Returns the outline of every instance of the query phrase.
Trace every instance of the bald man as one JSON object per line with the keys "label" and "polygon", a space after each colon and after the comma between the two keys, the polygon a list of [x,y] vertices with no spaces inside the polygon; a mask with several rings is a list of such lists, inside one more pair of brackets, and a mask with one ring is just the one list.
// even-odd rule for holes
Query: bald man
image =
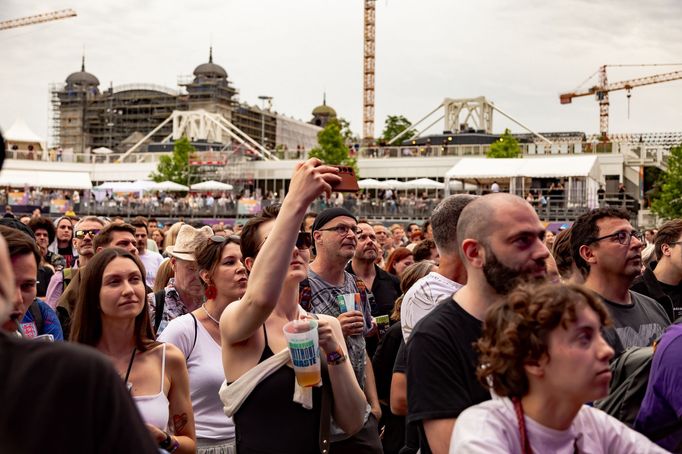
{"label": "bald man", "polygon": [[457,224],[458,250],[468,276],[466,284],[448,300],[440,304],[415,327],[407,344],[408,422],[419,426],[421,453],[448,453],[452,432],[456,419],[463,410],[490,398],[489,391],[482,386],[476,376],[477,354],[472,346],[482,335],[482,321],[487,308],[500,300],[521,282],[531,280],[544,280],[546,276],[546,262],[550,254],[544,243],[545,230],[536,213],[529,203],[519,197],[504,193],[495,193],[478,198],[464,207]]}

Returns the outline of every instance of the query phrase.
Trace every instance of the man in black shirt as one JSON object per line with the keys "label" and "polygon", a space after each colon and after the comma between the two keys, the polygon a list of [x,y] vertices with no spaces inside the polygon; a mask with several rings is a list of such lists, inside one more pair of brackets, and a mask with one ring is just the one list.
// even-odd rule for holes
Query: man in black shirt
{"label": "man in black shirt", "polygon": [[550,254],[543,241],[545,230],[533,208],[524,199],[505,193],[495,193],[478,198],[467,205],[461,213],[457,226],[458,249],[468,274],[467,284],[450,299],[442,303],[416,325],[407,344],[408,422],[419,424],[421,453],[448,453],[455,420],[464,409],[491,398],[489,392],[481,385],[476,376],[477,355],[473,345],[482,334],[482,320],[488,307],[499,300],[523,280],[543,280],[546,275],[546,260]]}
{"label": "man in black shirt", "polygon": [[[0,421],[0,451],[10,453],[125,453],[158,454],[159,450],[144,424],[121,379],[107,359],[92,349],[71,344],[19,339],[0,330]],[[0,235],[0,325],[7,325],[11,316],[16,317],[16,301],[21,299],[21,293],[13,287],[14,278],[5,239]]]}
{"label": "man in black shirt", "polygon": [[574,261],[586,276],[585,286],[601,296],[606,304],[614,325],[604,330],[604,337],[614,350],[617,356],[628,348],[649,346],[661,335],[670,322],[665,310],[654,300],[646,296],[633,292],[629,288],[635,278],[640,275],[642,266],[641,252],[644,244],[641,234],[630,225],[628,212],[612,208],[600,208],[581,215],[572,226],[571,241],[571,249]]}
{"label": "man in black shirt", "polygon": [[682,219],[677,219],[666,222],[653,238],[654,250],[657,262],[646,268],[643,273],[634,280],[630,289],[636,292],[654,299],[664,308],[671,321],[679,319],[682,315]]}

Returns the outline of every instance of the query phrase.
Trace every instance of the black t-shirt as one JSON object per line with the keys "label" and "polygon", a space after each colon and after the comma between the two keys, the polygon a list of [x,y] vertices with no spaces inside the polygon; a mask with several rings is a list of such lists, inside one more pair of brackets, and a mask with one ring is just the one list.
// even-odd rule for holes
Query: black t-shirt
{"label": "black t-shirt", "polygon": [[58,254],[64,258],[65,262],[64,268],[65,267],[69,267],[73,266],[74,260],[75,259],[72,248],[73,247],[69,246],[65,248],[58,248]]}
{"label": "black t-shirt", "polygon": [[449,299],[439,305],[416,325],[407,344],[408,423],[417,423],[419,427],[421,452],[425,454],[431,453],[423,427],[424,420],[457,418],[462,411],[469,407],[490,399],[490,393],[479,381],[476,376],[477,355],[473,346],[482,334],[482,322],[467,313],[455,300]]}
{"label": "black t-shirt", "polygon": [[671,285],[658,281],[662,291],[671,299],[673,307],[672,308],[673,321],[677,320],[678,318],[682,317],[682,284],[675,285]]}
{"label": "black t-shirt", "polygon": [[0,439],[0,452],[17,454],[46,453],[127,453],[158,454],[158,448],[141,418],[121,379],[107,359],[91,348],[62,342],[54,343],[17,339],[2,333],[0,337]]}

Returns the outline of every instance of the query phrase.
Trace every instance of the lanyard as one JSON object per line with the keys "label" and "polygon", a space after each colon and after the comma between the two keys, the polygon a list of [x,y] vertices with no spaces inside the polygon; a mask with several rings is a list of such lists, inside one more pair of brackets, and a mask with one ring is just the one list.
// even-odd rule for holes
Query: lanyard
{"label": "lanyard", "polygon": [[[522,452],[522,454],[533,454],[528,437],[527,432],[522,404],[519,398],[515,397],[511,399],[513,403],[518,423],[518,427]],[[578,436],[574,441],[574,454],[580,454],[577,446]]]}
{"label": "lanyard", "polygon": [[132,395],[132,384],[128,382],[128,380],[132,367],[135,357],[137,348],[135,346],[132,351],[131,357],[129,363],[125,377],[124,382],[125,383],[128,390]]}

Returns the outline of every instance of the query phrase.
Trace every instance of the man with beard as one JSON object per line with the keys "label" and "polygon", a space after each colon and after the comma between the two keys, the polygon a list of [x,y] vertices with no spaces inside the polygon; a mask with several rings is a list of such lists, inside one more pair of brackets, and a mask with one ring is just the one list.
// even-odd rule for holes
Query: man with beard
{"label": "man with beard", "polygon": [[378,424],[381,414],[371,362],[367,357],[365,337],[371,335],[374,327],[371,315],[370,301],[371,297],[366,284],[345,270],[347,263],[354,255],[358,238],[362,232],[354,215],[342,207],[325,209],[317,216],[312,228],[316,258],[311,262],[308,275],[309,301],[304,306],[310,305],[312,312],[330,315],[338,318],[348,347],[348,356],[360,386],[364,391],[368,401],[368,408],[363,429],[358,433],[350,437],[332,424],[331,451],[340,453],[351,452],[355,454],[381,452],[381,446],[378,430]]}
{"label": "man with beard", "polygon": [[448,453],[455,420],[464,409],[491,398],[489,392],[479,382],[476,375],[477,354],[473,346],[482,333],[482,321],[487,308],[499,301],[519,283],[525,280],[544,280],[546,273],[546,262],[549,252],[543,242],[545,230],[536,213],[528,203],[519,197],[504,193],[496,193],[477,198],[463,209],[457,224],[457,239],[459,252],[467,272],[467,283],[452,298],[441,303],[416,325],[410,336],[407,349],[408,422],[419,425],[421,453]]}
{"label": "man with beard", "polygon": [[604,337],[615,351],[617,356],[630,347],[642,347],[651,345],[663,332],[670,322],[665,310],[653,299],[628,289],[635,278],[640,275],[642,266],[641,252],[644,244],[641,234],[630,225],[628,212],[612,208],[600,208],[581,215],[572,226],[571,241],[571,250],[575,264],[586,276],[584,285],[602,297],[610,313],[613,325],[605,330]]}

